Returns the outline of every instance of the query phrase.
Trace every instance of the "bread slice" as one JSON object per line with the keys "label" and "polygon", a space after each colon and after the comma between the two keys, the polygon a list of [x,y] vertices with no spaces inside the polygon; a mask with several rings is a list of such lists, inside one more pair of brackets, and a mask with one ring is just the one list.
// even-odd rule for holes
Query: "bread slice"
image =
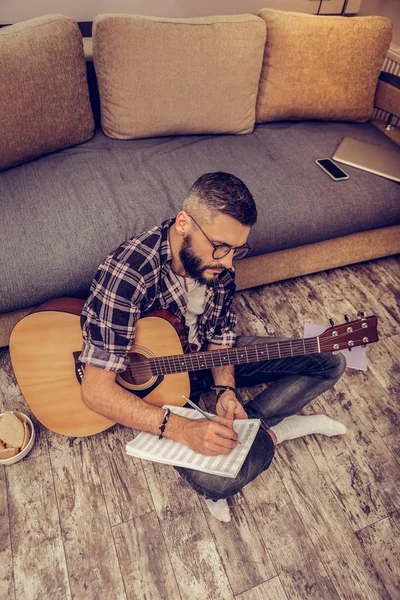
{"label": "bread slice", "polygon": [[0,460],[11,458],[18,454],[20,450],[18,449],[20,448],[10,448],[12,447],[5,449],[0,449]]}
{"label": "bread slice", "polygon": [[9,412],[5,412],[0,419],[0,439],[7,444],[17,449],[21,447],[24,441],[25,433],[23,424],[13,413]]}
{"label": "bread slice", "polygon": [[12,414],[13,414],[23,423],[28,423],[28,420],[25,414],[21,413],[17,411],[13,411]]}
{"label": "bread slice", "polygon": [[20,449],[22,451],[28,444],[30,440],[31,436],[31,431],[28,423],[26,422],[23,423],[24,431],[24,438],[23,443]]}

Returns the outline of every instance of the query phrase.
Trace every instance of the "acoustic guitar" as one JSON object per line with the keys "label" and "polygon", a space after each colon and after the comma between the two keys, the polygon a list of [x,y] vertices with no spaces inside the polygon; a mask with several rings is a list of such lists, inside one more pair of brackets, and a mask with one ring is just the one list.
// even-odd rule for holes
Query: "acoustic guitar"
{"label": "acoustic guitar", "polygon": [[[184,327],[179,319],[167,311],[151,312],[139,319],[136,328],[135,342],[129,353],[130,364],[126,372],[116,374],[116,383],[154,405],[184,405],[183,394],[190,396],[190,383],[189,372],[202,370],[229,364],[239,364],[323,352],[334,352],[378,341],[376,316],[367,317],[363,311],[357,320],[352,321],[346,316],[346,323],[328,328],[319,336],[306,339],[294,339],[242,347],[199,352],[194,352],[187,341]],[[18,322],[11,333],[10,350],[12,365],[24,398],[35,417],[47,428],[58,433],[70,436],[86,436],[98,433],[114,425],[109,419],[87,408],[81,400],[80,386],[84,373],[84,366],[78,359],[82,345],[80,315],[84,304],[83,300],[63,298],[46,302]]]}

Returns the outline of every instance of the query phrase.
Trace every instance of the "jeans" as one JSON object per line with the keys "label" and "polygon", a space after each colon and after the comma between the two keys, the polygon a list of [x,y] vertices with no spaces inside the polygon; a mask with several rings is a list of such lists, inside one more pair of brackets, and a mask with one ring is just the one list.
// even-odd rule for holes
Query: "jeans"
{"label": "jeans", "polygon": [[[235,365],[235,379],[237,388],[270,382],[269,386],[246,404],[245,409],[250,418],[260,418],[262,424],[240,471],[234,479],[180,467],[174,467],[196,492],[205,497],[214,500],[230,497],[239,492],[242,488],[270,466],[276,449],[272,439],[265,429],[277,424],[286,417],[297,413],[315,397],[334,386],[341,376],[346,366],[346,360],[341,352],[337,354],[321,353]],[[192,382],[191,400],[198,402],[202,393],[207,391],[214,382],[210,370],[203,379]],[[236,347],[280,341],[286,338],[237,336]]]}

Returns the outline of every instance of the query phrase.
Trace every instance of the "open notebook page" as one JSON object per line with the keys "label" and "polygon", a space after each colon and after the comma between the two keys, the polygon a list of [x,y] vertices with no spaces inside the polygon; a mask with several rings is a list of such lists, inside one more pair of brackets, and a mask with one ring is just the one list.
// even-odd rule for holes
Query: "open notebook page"
{"label": "open notebook page", "polygon": [[[127,454],[156,462],[173,465],[206,472],[213,474],[231,478],[235,478],[244,462],[259,429],[260,419],[234,420],[234,429],[237,433],[241,444],[237,444],[228,455],[207,456],[195,452],[188,447],[174,440],[166,438],[159,439],[157,435],[141,432],[131,441],[126,444],[126,450]],[[175,414],[193,419],[204,418],[200,413],[193,409],[175,406],[163,406]],[[216,416],[209,413],[211,417]]]}

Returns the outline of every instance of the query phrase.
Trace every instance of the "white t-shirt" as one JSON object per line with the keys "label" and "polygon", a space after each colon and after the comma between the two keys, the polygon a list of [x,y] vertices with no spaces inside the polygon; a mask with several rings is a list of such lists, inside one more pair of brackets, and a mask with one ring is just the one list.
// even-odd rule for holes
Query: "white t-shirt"
{"label": "white t-shirt", "polygon": [[[198,318],[204,311],[206,285],[203,285],[189,277],[185,278],[179,275],[177,275],[182,287],[184,293],[187,298],[187,308],[185,318],[185,322],[189,329],[189,343],[197,344],[199,349],[200,345],[197,340],[198,328]],[[185,279],[186,281],[186,288],[185,285]]]}

